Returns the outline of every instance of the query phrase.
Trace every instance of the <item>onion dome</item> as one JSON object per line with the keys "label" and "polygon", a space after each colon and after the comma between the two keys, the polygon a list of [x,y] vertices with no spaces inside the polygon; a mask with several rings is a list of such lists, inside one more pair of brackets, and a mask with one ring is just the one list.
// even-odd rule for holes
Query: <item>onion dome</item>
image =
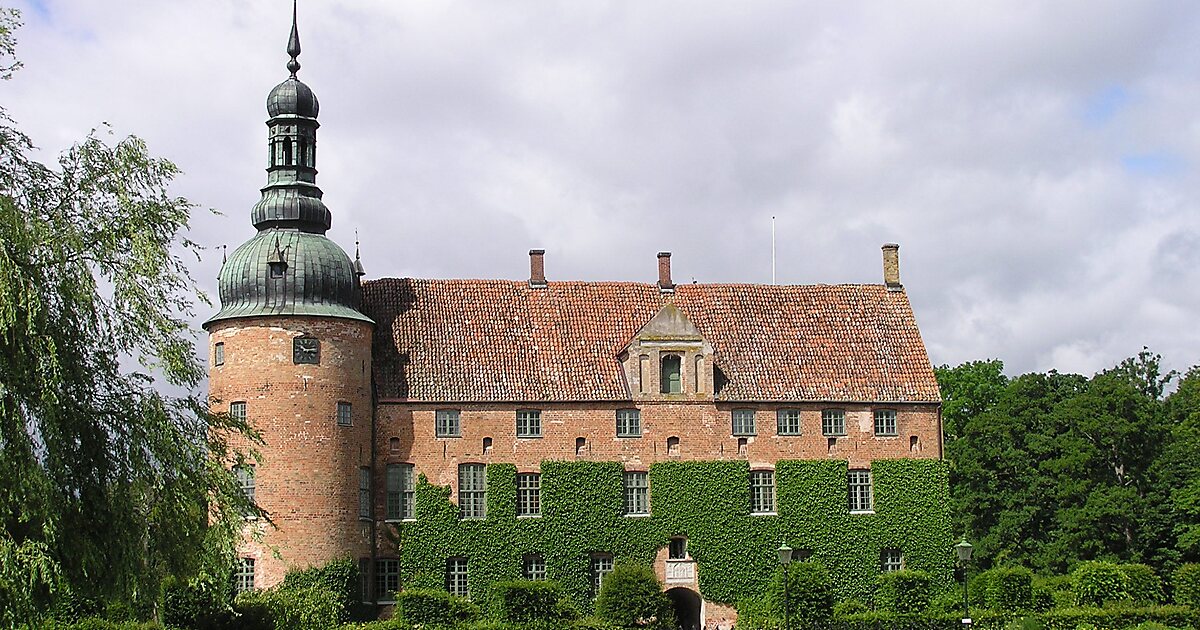
{"label": "onion dome", "polygon": [[310,88],[298,80],[300,46],[294,6],[292,29],[287,51],[291,59],[286,66],[292,75],[272,90],[268,99],[268,181],[251,213],[251,221],[259,233],[236,249],[225,261],[219,275],[220,311],[204,325],[231,318],[290,315],[323,316],[372,321],[360,312],[362,265],[357,256],[353,262],[342,248],[324,235],[332,224],[331,213],[322,200],[323,193],[316,183],[316,142],[318,103]]}

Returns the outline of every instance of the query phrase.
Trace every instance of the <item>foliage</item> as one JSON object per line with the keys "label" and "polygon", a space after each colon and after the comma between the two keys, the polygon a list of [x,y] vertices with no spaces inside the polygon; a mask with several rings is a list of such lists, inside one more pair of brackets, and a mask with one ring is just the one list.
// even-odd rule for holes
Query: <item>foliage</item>
{"label": "foliage", "polygon": [[351,612],[357,609],[362,600],[360,589],[360,575],[357,563],[348,557],[330,561],[323,566],[289,570],[279,588],[283,590],[293,590],[305,588],[318,588],[335,594],[341,602],[342,609],[341,620],[345,621],[351,618]]}
{"label": "foliage", "polygon": [[344,610],[342,598],[339,593],[332,592],[319,587],[305,587],[293,589],[266,591],[274,623],[275,630],[325,630],[338,626]]}
{"label": "foliage", "polygon": [[[167,190],[179,171],[173,163],[153,156],[135,136],[114,142],[94,132],[61,155],[54,166],[32,160],[33,144],[0,109],[0,539],[5,550],[43,549],[36,581],[6,582],[5,588],[26,588],[25,592],[0,595],[23,611],[45,594],[50,571],[77,595],[132,602],[138,608],[153,604],[165,575],[190,577],[228,562],[248,505],[226,464],[237,459],[225,441],[231,434],[251,434],[244,422],[210,414],[206,400],[198,394],[175,397],[162,393],[163,383],[181,391],[196,391],[205,373],[196,357],[187,323],[198,290],[179,254],[198,254],[200,247],[185,237],[192,204]],[[0,10],[0,76],[10,75],[16,14]]]}
{"label": "foliage", "polygon": [[[907,566],[929,572],[935,592],[950,587],[951,567],[946,464],[935,460],[882,460],[872,463],[876,513],[850,515],[846,499],[847,461],[782,461],[775,466],[779,516],[750,515],[749,465],[743,461],[659,462],[650,467],[652,516],[644,518],[623,518],[623,467],[619,462],[547,461],[541,464],[541,518],[516,518],[515,467],[506,463],[487,466],[487,518],[462,521],[446,487],[432,485],[422,476],[416,486],[416,521],[392,525],[402,567],[402,588],[442,588],[447,557],[468,557],[471,599],[484,602],[493,583],[520,578],[523,554],[542,554],[549,576],[582,611],[591,612],[594,603],[588,557],[597,552],[611,553],[617,564],[628,562],[649,565],[673,535],[687,535],[689,555],[698,563],[700,593],[709,601],[732,603],[766,590],[776,569],[779,541],[803,541],[828,572],[839,597],[871,598],[882,548],[901,548]],[[505,541],[509,553],[498,553],[495,541]]]}
{"label": "foliage", "polygon": [[605,576],[596,603],[596,615],[621,628],[651,628],[661,630],[672,630],[675,626],[673,608],[653,570],[648,566],[630,563],[623,563],[615,567],[612,572]]}
{"label": "foliage", "polygon": [[1080,561],[1099,560],[1145,563],[1159,570],[1200,556],[1200,504],[1200,464],[1193,455],[1200,449],[1200,371],[1190,370],[1170,397],[1164,394],[1175,373],[1161,371],[1158,356],[1145,351],[1089,378],[1052,371],[1006,379],[998,362],[975,362],[936,369],[946,402],[946,457],[951,463],[951,484],[956,525],[961,525],[977,548],[975,556],[982,568],[1019,564],[1048,572],[1062,572]]}
{"label": "foliage", "polygon": [[495,583],[492,588],[491,604],[492,614],[500,620],[511,622],[553,621],[573,618],[577,616],[574,610],[564,603],[561,589],[555,582],[543,581],[512,580]]}
{"label": "foliage", "polygon": [[182,580],[169,576],[162,584],[162,620],[167,626],[187,628],[197,630],[220,630],[229,626],[234,616],[230,603],[229,582],[206,578],[197,578],[190,580]]}
{"label": "foliage", "polygon": [[479,614],[477,607],[464,598],[451,595],[445,591],[430,589],[408,589],[396,594],[395,611],[396,617],[409,624],[431,624],[452,625],[477,618]]}
{"label": "foliage", "polygon": [[785,606],[792,621],[801,626],[827,621],[832,616],[835,597],[829,573],[819,564],[807,562],[791,564],[777,571],[773,577],[767,592],[773,613],[779,617],[784,617]]}
{"label": "foliage", "polygon": [[837,602],[833,607],[833,617],[838,618],[868,612],[871,608],[862,601],[855,599],[846,599]]}
{"label": "foliage", "polygon": [[18,544],[6,536],[0,536],[0,626],[13,627],[20,625],[32,627],[40,616],[40,607],[55,592],[59,571],[58,565],[50,556],[47,546],[40,541],[26,540]]}
{"label": "foliage", "polygon": [[1033,576],[1032,571],[1024,568],[1015,567],[994,569],[990,573],[990,577],[987,581],[984,595],[986,604],[990,609],[1005,611],[1020,611],[1029,610],[1033,608],[1032,593],[1032,586]]}
{"label": "foliage", "polygon": [[924,612],[929,606],[931,597],[930,588],[931,578],[925,571],[902,570],[882,574],[876,577],[876,586],[875,602],[878,610],[899,614],[916,614]]}
{"label": "foliage", "polygon": [[1081,563],[1072,573],[1077,602],[1081,606],[1102,606],[1125,600],[1129,597],[1125,585],[1125,577],[1119,566],[1112,563],[1098,561]]}
{"label": "foliage", "polygon": [[1123,576],[1126,593],[1135,606],[1151,606],[1163,603],[1164,597],[1162,581],[1152,568],[1143,564],[1124,564],[1117,566]]}
{"label": "foliage", "polygon": [[1174,602],[1180,605],[1189,606],[1200,610],[1200,564],[1190,563],[1179,567],[1173,575]]}

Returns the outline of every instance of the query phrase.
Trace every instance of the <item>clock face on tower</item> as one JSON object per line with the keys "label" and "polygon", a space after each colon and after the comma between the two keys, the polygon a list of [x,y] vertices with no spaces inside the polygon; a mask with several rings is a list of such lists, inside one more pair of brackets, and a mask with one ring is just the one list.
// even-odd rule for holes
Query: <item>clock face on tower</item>
{"label": "clock face on tower", "polygon": [[293,360],[294,364],[319,364],[320,352],[319,339],[312,337],[296,337],[293,341]]}

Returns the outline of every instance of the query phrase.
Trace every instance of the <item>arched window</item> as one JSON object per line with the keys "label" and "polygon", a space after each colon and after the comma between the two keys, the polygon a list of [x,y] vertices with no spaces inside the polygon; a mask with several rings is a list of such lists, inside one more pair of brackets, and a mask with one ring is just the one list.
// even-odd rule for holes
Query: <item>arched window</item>
{"label": "arched window", "polygon": [[660,362],[661,386],[660,393],[669,394],[681,393],[681,358],[677,355],[667,354],[669,355],[662,355]]}

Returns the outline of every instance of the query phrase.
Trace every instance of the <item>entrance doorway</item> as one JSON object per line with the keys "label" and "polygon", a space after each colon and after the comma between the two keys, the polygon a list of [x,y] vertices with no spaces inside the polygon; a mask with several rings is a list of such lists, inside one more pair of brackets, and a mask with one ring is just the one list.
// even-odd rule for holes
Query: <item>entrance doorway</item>
{"label": "entrance doorway", "polygon": [[667,596],[672,602],[679,630],[701,630],[701,599],[697,593],[688,588],[678,587],[666,591]]}

